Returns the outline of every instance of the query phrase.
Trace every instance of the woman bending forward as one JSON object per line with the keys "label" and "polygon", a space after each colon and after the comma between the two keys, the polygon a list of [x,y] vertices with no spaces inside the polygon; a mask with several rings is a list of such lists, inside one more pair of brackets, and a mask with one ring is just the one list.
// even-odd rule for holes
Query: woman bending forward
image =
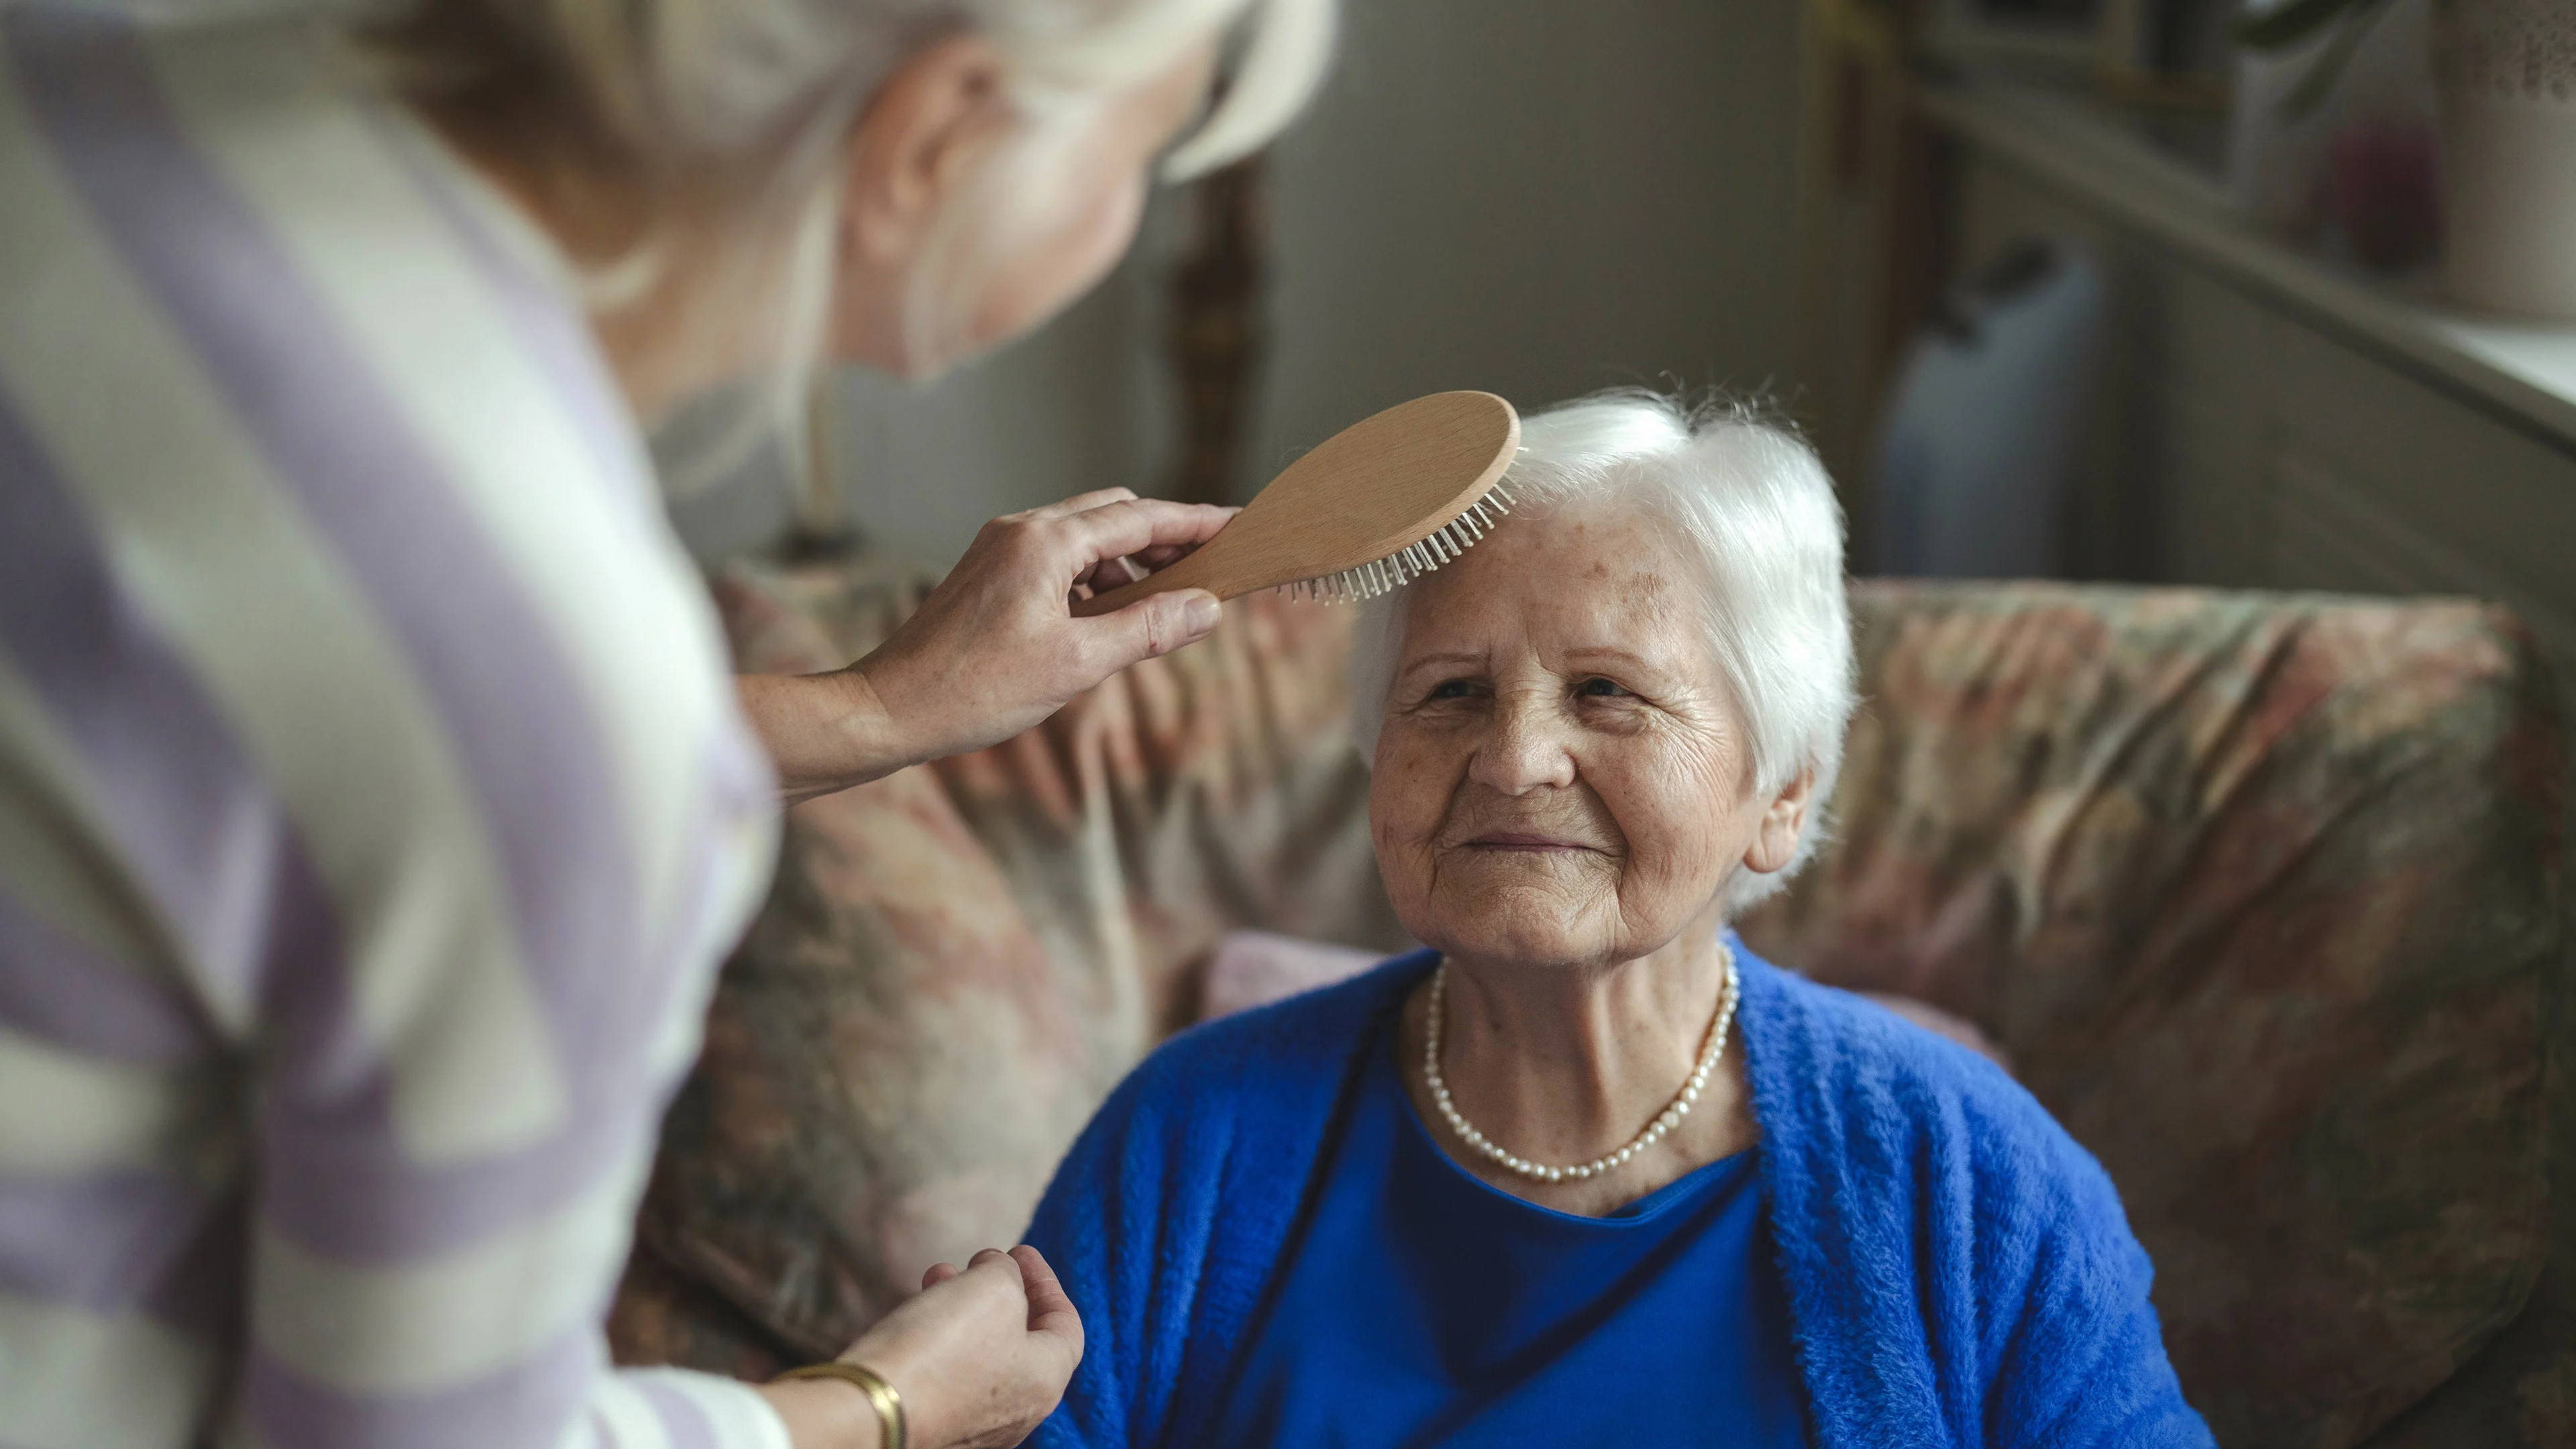
{"label": "woman bending forward", "polygon": [[1806,983],[1751,956],[1725,925],[1801,863],[1839,762],[1853,671],[1838,514],[1823,470],[1794,437],[1733,412],[1693,419],[1659,398],[1580,402],[1532,419],[1509,485],[1529,506],[1463,559],[1380,603],[1358,651],[1360,738],[1373,744],[1372,832],[1387,890],[1422,950],[1350,982],[1181,1036],[1136,1071],[1086,1130],[1040,1208],[1032,1234],[1091,1323],[1090,1352],[1038,1442],[1060,1445],[1196,1445],[2208,1445],[2169,1368],[2148,1294],[2151,1269],[2101,1168],[2000,1070],[1853,997]]}
{"label": "woman bending forward", "polygon": [[[1160,565],[1216,532],[1226,514],[1107,490],[994,522],[884,646],[846,670],[729,682],[714,612],[664,516],[642,430],[712,390],[789,403],[827,357],[917,378],[1032,328],[1116,265],[1155,170],[1199,170],[1259,144],[1296,109],[1329,49],[1331,0],[0,0],[0,1444],[20,1449],[840,1449],[1014,1444],[1049,1408],[1082,1348],[1078,1317],[1026,1249],[945,1268],[817,1377],[757,1388],[681,1370],[611,1371],[601,1329],[665,1105],[696,1051],[711,983],[772,874],[776,806],[1015,736],[1119,669],[1207,634],[1217,599],[1187,590],[1088,620],[1069,613],[1078,581]],[[1219,50],[1239,56],[1222,104],[1206,106]]]}

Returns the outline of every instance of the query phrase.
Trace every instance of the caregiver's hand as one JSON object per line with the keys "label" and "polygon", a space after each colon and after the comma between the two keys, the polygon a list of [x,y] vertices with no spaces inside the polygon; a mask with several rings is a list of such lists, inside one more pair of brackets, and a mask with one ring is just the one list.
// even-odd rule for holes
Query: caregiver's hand
{"label": "caregiver's hand", "polygon": [[742,676],[740,695],[780,774],[782,792],[792,801],[829,793],[914,764],[995,744],[1036,724],[1120,669],[1202,639],[1217,626],[1217,598],[1204,590],[1174,590],[1097,618],[1076,619],[1069,609],[1076,587],[1108,587],[1127,579],[1120,557],[1159,569],[1215,534],[1233,510],[1145,499],[1119,487],[988,522],[955,568],[881,647],[845,670],[806,676]]}
{"label": "caregiver's hand", "polygon": [[[1083,1330],[1077,1313],[1038,1250],[1022,1245],[1007,1254],[989,1249],[976,1255],[964,1272],[942,1263],[925,1275],[923,1293],[894,1310],[840,1356],[877,1372],[903,1399],[908,1442],[915,1449],[988,1449],[1019,1444],[1054,1409],[1083,1353]],[[878,1443],[875,1415],[858,1389],[825,1379],[772,1384],[763,1390],[778,1410],[797,1449],[851,1449]]]}

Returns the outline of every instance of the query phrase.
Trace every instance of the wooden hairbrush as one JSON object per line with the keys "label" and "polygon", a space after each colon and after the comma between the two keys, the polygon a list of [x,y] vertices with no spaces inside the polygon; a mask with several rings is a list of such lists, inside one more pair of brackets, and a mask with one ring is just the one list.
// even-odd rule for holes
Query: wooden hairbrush
{"label": "wooden hairbrush", "polygon": [[1094,617],[1171,588],[1202,588],[1224,599],[1276,586],[1333,603],[1375,598],[1455,558],[1479,540],[1511,503],[1499,480],[1519,449],[1520,421],[1508,401],[1486,392],[1459,391],[1429,395],[1389,408],[1345,429],[1288,465],[1216,536],[1161,571],[1072,605],[1075,616]]}

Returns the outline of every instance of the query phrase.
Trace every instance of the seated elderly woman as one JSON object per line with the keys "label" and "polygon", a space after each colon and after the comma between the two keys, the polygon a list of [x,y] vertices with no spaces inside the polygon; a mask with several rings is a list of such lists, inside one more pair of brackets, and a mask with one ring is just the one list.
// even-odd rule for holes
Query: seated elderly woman
{"label": "seated elderly woman", "polygon": [[1777,887],[1814,844],[1853,698],[1838,508],[1819,462],[1791,433],[1735,410],[1692,416],[1662,398],[1626,396],[1579,402],[1530,419],[1509,486],[1524,506],[1465,557],[1373,606],[1358,653],[1360,736],[1374,752],[1370,818],[1381,874],[1404,925],[1428,947],[1353,980],[1178,1036],[1122,1084],[1065,1161],[1031,1232],[1085,1316],[1090,1352],[1037,1442],[1054,1445],[2207,1445],[2209,1434],[2179,1393],[2148,1296],[2150,1268],[2100,1167],[1998,1068],[1869,1004],[1761,963],[1726,929],[1728,915]]}

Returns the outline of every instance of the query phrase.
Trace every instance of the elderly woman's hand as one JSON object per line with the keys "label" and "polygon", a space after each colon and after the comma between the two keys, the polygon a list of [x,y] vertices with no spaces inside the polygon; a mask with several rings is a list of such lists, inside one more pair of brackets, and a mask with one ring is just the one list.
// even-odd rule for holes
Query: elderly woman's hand
{"label": "elderly woman's hand", "polygon": [[740,695],[778,770],[782,791],[792,801],[847,788],[919,762],[986,747],[1025,730],[1128,665],[1172,651],[1212,633],[1221,616],[1218,600],[1203,589],[1161,593],[1099,618],[1075,618],[1070,608],[1079,591],[1127,582],[1126,559],[1149,570],[1165,566],[1213,536],[1233,516],[1231,509],[1144,499],[1117,487],[988,522],[953,570],[880,648],[847,669],[811,676],[744,676]]}

